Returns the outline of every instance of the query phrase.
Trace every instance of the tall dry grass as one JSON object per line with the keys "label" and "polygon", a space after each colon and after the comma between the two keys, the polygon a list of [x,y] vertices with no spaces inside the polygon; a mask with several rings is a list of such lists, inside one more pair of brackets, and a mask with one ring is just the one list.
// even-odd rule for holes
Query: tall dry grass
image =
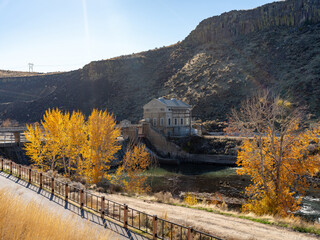
{"label": "tall dry grass", "polygon": [[89,226],[89,223],[78,222],[73,219],[65,217],[56,213],[51,212],[34,202],[24,203],[22,198],[16,197],[4,190],[0,190],[0,239],[13,240],[30,240],[39,239],[62,240],[89,240],[97,239],[102,240],[110,238],[110,236],[104,236],[95,229]]}

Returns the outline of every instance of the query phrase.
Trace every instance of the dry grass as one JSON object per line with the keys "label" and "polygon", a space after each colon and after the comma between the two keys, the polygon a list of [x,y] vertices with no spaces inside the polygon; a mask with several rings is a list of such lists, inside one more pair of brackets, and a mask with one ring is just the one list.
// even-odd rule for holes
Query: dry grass
{"label": "dry grass", "polygon": [[75,239],[79,240],[98,239],[108,239],[108,236],[103,236],[88,225],[76,221],[53,213],[48,210],[43,208],[34,202],[24,203],[21,199],[10,194],[4,190],[0,190],[0,239],[13,240],[45,239],[56,240],[70,240]]}
{"label": "dry grass", "polygon": [[154,197],[157,202],[164,203],[176,203],[177,201],[177,200],[173,198],[172,194],[169,192],[159,192],[154,194]]}

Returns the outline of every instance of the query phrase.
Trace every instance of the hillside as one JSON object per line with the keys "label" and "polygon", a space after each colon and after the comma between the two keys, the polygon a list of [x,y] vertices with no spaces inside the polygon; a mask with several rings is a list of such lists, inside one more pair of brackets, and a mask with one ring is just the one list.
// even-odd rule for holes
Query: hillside
{"label": "hillside", "polygon": [[14,71],[4,70],[0,70],[0,77],[3,78],[12,77],[16,77],[33,76],[42,75],[42,73],[32,72],[24,72]]}
{"label": "hillside", "polygon": [[316,118],[320,117],[320,101],[318,97],[320,92],[320,0],[289,0],[270,4],[247,11],[233,11],[203,20],[183,41],[167,47],[106,60],[93,62],[76,71],[47,75],[15,77],[0,75],[0,118],[12,118],[22,122],[38,121],[47,107],[57,107],[68,110],[79,109],[88,114],[93,107],[106,108],[117,116],[117,120],[128,119],[136,121],[142,118],[142,106],[153,98],[162,96],[179,98],[194,106],[194,115],[203,119],[216,119],[223,120],[233,106],[237,106],[241,100],[261,89],[268,89],[287,97],[297,104],[309,106],[309,110]]}

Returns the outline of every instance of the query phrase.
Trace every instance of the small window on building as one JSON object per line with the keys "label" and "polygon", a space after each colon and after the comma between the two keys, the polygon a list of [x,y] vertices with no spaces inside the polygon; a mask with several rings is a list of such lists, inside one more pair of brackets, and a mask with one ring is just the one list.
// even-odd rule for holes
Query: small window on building
{"label": "small window on building", "polygon": [[171,126],[171,118],[168,118],[168,126]]}
{"label": "small window on building", "polygon": [[182,126],[184,123],[184,121],[182,117],[180,123]]}
{"label": "small window on building", "polygon": [[160,118],[160,126],[163,126],[164,124],[164,119],[162,118]]}
{"label": "small window on building", "polygon": [[146,112],[149,112],[151,110],[149,109],[145,109]]}
{"label": "small window on building", "polygon": [[189,118],[186,118],[186,125],[187,125],[191,124],[189,122]]}
{"label": "small window on building", "polygon": [[176,117],[174,120],[175,127],[177,124],[178,126],[178,121]]}
{"label": "small window on building", "polygon": [[164,111],[164,108],[161,108],[160,111]]}
{"label": "small window on building", "polygon": [[157,119],[155,118],[153,118],[153,126],[157,126]]}
{"label": "small window on building", "polygon": [[145,118],[146,122],[150,122],[150,118],[146,118],[146,120]]}

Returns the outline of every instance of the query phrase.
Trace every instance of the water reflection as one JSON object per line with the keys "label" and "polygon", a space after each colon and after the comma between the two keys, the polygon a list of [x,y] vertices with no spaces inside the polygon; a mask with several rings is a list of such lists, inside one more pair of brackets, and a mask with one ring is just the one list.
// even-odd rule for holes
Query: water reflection
{"label": "water reflection", "polygon": [[222,175],[220,174],[225,174],[225,176],[232,175],[236,175],[236,167],[234,167],[218,165],[211,164],[211,165],[198,164],[186,163],[185,163],[177,165],[172,165],[162,164],[159,166],[169,172],[182,174],[183,175],[204,175],[217,174]]}

